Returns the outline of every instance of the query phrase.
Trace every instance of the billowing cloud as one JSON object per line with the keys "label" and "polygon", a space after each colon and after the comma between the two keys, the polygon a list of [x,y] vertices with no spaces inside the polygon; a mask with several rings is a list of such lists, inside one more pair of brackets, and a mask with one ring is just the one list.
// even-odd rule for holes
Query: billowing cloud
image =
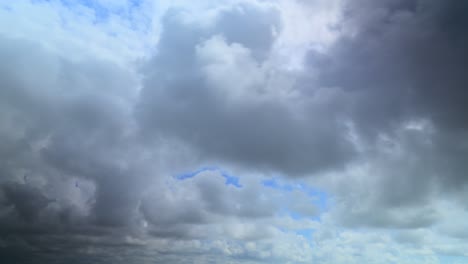
{"label": "billowing cloud", "polygon": [[[160,41],[157,55],[147,65],[148,71],[141,94],[143,98],[137,107],[137,114],[145,130],[154,130],[152,134],[176,138],[192,146],[205,158],[231,162],[256,169],[276,170],[293,175],[322,170],[341,165],[350,159],[354,153],[353,146],[347,137],[346,128],[339,116],[327,100],[331,95],[325,91],[312,98],[302,98],[295,90],[293,76],[267,61],[259,61],[255,59],[269,53],[274,31],[282,30],[274,23],[276,12],[252,14],[241,6],[232,11],[220,13],[220,24],[212,28],[201,28],[197,26],[185,24],[177,13],[171,13],[164,18],[163,23],[164,28]],[[266,16],[273,18],[250,21],[255,25],[245,24],[235,34],[231,33],[233,25],[226,26],[224,20],[233,16],[239,16],[240,12],[249,19]],[[324,120],[322,116],[326,114],[330,116]],[[257,53],[260,47],[263,53]],[[258,37],[266,38],[259,41]]]}
{"label": "billowing cloud", "polygon": [[466,91],[468,61],[467,4],[453,0],[326,1],[199,1],[40,1],[23,0],[0,4],[0,260],[6,263],[390,263],[465,263],[468,249],[466,214],[468,149]]}

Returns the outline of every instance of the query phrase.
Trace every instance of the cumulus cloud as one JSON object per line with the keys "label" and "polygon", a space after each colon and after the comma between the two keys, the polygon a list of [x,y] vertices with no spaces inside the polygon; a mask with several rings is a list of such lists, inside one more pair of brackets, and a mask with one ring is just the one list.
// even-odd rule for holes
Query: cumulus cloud
{"label": "cumulus cloud", "polygon": [[[341,88],[347,93],[348,115],[351,121],[355,140],[361,144],[360,150],[366,156],[364,163],[351,165],[351,183],[358,185],[351,187],[353,194],[348,193],[347,186],[343,187],[344,203],[348,205],[355,196],[363,202],[358,205],[360,212],[368,212],[370,219],[374,219],[377,212],[383,212],[378,218],[383,217],[384,221],[392,219],[388,214],[397,209],[406,208],[396,214],[406,220],[404,210],[411,210],[415,213],[425,208],[417,218],[422,224],[431,225],[436,218],[432,208],[432,203],[449,192],[463,199],[467,179],[463,161],[468,153],[465,142],[465,124],[466,110],[461,100],[467,96],[463,85],[465,76],[461,69],[467,55],[464,48],[466,37],[460,29],[465,22],[463,11],[467,8],[454,1],[439,2],[435,1],[385,1],[379,4],[364,1],[347,6],[344,18],[346,32],[326,54],[311,53],[308,60],[311,69],[318,69],[319,75],[313,80],[318,84]],[[399,226],[401,222],[395,218],[394,224]],[[357,223],[367,222],[357,217]]]}
{"label": "cumulus cloud", "polygon": [[[260,46],[262,51],[268,52],[269,46],[253,38],[263,34],[270,44],[275,24],[254,20],[235,35],[229,29],[203,28],[191,25],[185,25],[177,13],[171,13],[163,19],[164,30],[160,40],[158,53],[149,63],[142,93],[142,99],[137,107],[137,114],[145,130],[154,130],[153,134],[172,137],[181,140],[194,147],[199,154],[211,159],[220,159],[257,169],[278,170],[292,175],[339,166],[351,158],[354,151],[338,115],[328,110],[327,94],[318,93],[316,97],[305,99],[295,94],[294,82],[289,74],[282,72],[268,62],[260,62],[255,58],[262,55],[257,50]],[[325,120],[320,118],[326,111],[330,116]],[[226,11],[221,14],[229,18],[232,14]],[[262,13],[248,16],[250,17],[266,16]],[[236,9],[232,11],[237,17],[240,11]],[[247,16],[251,11],[243,11],[243,15]],[[276,12],[266,14],[274,17]],[[180,56],[178,60],[174,60],[174,56]],[[263,28],[254,24],[260,23]]]}
{"label": "cumulus cloud", "polygon": [[337,263],[447,263],[466,260],[468,243],[465,223],[468,182],[466,161],[468,157],[466,92],[467,74],[467,4],[455,0],[327,1],[327,5],[318,1],[201,1],[195,4],[184,1],[23,1],[0,3],[0,259],[8,263]]}

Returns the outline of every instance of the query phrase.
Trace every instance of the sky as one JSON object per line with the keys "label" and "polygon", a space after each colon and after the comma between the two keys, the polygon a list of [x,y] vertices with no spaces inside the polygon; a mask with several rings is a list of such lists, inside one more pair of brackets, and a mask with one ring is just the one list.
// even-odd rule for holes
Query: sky
{"label": "sky", "polygon": [[198,1],[180,0],[0,0],[0,262],[20,264],[66,263],[75,264],[219,263],[236,264],[277,263],[372,264],[468,264],[468,83],[468,1],[453,0],[202,0]]}

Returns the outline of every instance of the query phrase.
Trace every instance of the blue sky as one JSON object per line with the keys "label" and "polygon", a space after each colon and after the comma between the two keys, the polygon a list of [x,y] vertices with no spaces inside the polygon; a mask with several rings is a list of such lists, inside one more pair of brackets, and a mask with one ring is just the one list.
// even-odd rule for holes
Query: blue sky
{"label": "blue sky", "polygon": [[234,186],[238,188],[241,188],[242,186],[239,181],[240,179],[239,177],[232,175],[231,175],[227,172],[216,166],[207,166],[196,170],[192,172],[181,173],[181,174],[176,175],[176,178],[182,180],[188,179],[196,176],[201,173],[206,172],[219,172],[221,176],[225,178],[225,184]]}

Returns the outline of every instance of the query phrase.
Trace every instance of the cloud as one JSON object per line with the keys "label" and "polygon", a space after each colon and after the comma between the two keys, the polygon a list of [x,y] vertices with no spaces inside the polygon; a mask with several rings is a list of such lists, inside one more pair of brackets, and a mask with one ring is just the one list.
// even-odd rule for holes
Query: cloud
{"label": "cloud", "polygon": [[456,1],[334,1],[324,4],[313,1],[251,1],[203,2],[101,1],[92,4],[85,2],[24,0],[0,5],[0,222],[0,259],[17,263],[316,263],[441,263],[467,259],[466,219],[467,161],[466,53],[466,4]]}
{"label": "cloud", "polygon": [[[364,224],[402,227],[402,222],[398,219],[411,220],[406,211],[421,212],[416,218],[423,225],[433,225],[437,218],[432,209],[434,201],[454,192],[462,199],[467,179],[463,160],[468,153],[465,143],[465,125],[466,109],[461,100],[467,97],[463,85],[466,76],[460,70],[465,63],[466,53],[462,47],[466,41],[466,37],[460,30],[465,21],[461,14],[465,7],[454,1],[427,1],[388,1],[380,3],[362,2],[347,5],[342,29],[345,33],[335,43],[325,55],[312,51],[308,59],[310,69],[318,72],[312,84],[340,88],[346,93],[345,100],[348,118],[352,124],[354,139],[364,156],[362,163],[354,163],[346,175],[353,175],[342,181],[343,213],[346,217],[341,220]],[[359,216],[354,220],[348,209],[353,204]]]}
{"label": "cloud", "polygon": [[[341,165],[350,159],[354,152],[338,116],[331,112],[328,120],[318,118],[328,110],[326,104],[310,107],[308,102],[294,95],[293,87],[276,86],[280,84],[290,85],[288,80],[290,76],[277,70],[267,62],[259,63],[254,57],[266,55],[257,53],[258,45],[264,42],[262,50],[268,53],[268,47],[273,40],[272,29],[275,25],[255,20],[253,25],[244,25],[255,30],[264,30],[262,34],[240,31],[235,35],[228,29],[204,29],[199,26],[185,25],[176,13],[171,13],[164,18],[164,30],[161,36],[158,53],[148,64],[141,100],[137,108],[137,115],[144,130],[156,135],[171,137],[187,143],[207,159],[217,159],[257,169],[278,170],[292,175],[327,169]],[[318,101],[327,100],[320,94],[310,100]],[[265,36],[266,40],[249,39],[252,36]],[[232,15],[226,12],[222,16],[230,18]],[[238,17],[239,11],[234,9],[233,13]],[[263,28],[259,27],[254,23],[259,23]]]}

